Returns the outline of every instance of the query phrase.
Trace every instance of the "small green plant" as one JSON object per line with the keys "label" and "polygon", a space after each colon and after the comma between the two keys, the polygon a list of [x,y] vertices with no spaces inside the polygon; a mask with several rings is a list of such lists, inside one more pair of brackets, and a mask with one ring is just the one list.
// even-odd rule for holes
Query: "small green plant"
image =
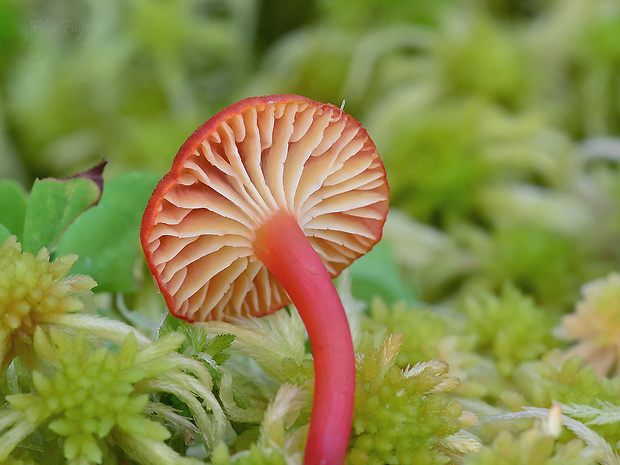
{"label": "small green plant", "polygon": [[49,252],[44,248],[35,256],[30,253],[22,253],[21,247],[14,236],[9,236],[0,247],[0,307],[4,309],[0,325],[0,374],[4,372],[15,356],[19,355],[25,363],[32,362],[33,356],[30,352],[35,331],[41,326],[62,323],[63,316],[83,309],[85,305],[84,300],[92,300],[92,296],[84,293],[96,285],[95,281],[89,276],[80,275],[66,276],[78,256],[70,255],[59,258],[52,262],[49,261]]}
{"label": "small green plant", "polygon": [[[491,444],[482,448],[478,454],[468,454],[465,459],[464,464],[469,465],[491,465],[499,463],[506,464],[536,463],[542,465],[593,465],[597,462],[589,451],[585,442],[580,439],[572,439],[566,442],[560,442],[555,432],[549,431],[550,419],[543,419],[530,428],[522,432],[514,433],[505,430],[498,433]],[[559,432],[561,425],[558,417],[556,428]]]}
{"label": "small green plant", "polygon": [[465,316],[466,332],[475,337],[474,349],[495,362],[499,372],[508,377],[522,361],[536,360],[558,344],[551,333],[556,320],[552,316],[536,306],[532,298],[525,295],[513,285],[505,284],[498,296],[485,291],[472,289],[464,303],[460,306]]}
{"label": "small green plant", "polygon": [[[169,439],[172,433],[159,422],[149,419],[147,412],[157,410],[147,394],[162,381],[174,379],[175,364],[173,359],[166,359],[160,355],[174,350],[184,338],[177,333],[157,342],[138,354],[138,341],[131,332],[116,354],[104,346],[96,349],[90,348],[84,332],[71,336],[56,329],[49,330],[49,336],[42,328],[38,328],[34,337],[35,352],[45,364],[32,373],[33,393],[7,395],[8,404],[1,412],[1,420],[8,429],[0,438],[2,452],[1,459],[6,459],[18,444],[39,429],[46,430],[62,439],[62,452],[69,463],[109,463],[116,454],[115,449],[122,448],[126,454],[141,463],[151,463],[151,449],[157,450],[161,463],[192,463],[192,460],[184,460],[174,451],[165,447],[162,441]],[[177,389],[187,389],[177,381]],[[36,447],[36,441],[31,441],[31,447]],[[177,372],[176,377],[187,376]]]}
{"label": "small green plant", "polygon": [[358,356],[356,402],[351,443],[347,460],[348,464],[366,463],[376,465],[387,463],[415,463],[442,464],[448,462],[450,453],[457,455],[470,451],[476,451],[480,445],[476,437],[467,433],[463,428],[475,425],[477,420],[474,414],[464,411],[461,404],[445,395],[458,387],[458,379],[447,376],[448,364],[436,360],[419,363],[404,370],[395,365],[403,340],[402,335],[392,335],[387,338],[381,348]]}

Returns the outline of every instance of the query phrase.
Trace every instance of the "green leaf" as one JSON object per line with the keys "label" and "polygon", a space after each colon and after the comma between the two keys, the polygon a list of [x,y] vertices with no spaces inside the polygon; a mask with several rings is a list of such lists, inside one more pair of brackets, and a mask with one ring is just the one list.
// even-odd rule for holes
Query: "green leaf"
{"label": "green leaf", "polygon": [[4,241],[4,240],[12,234],[10,230],[6,228],[3,224],[0,223],[0,246]]}
{"label": "green leaf", "polygon": [[73,253],[80,255],[72,270],[75,273],[89,274],[98,282],[97,292],[131,292],[138,288],[133,272],[139,249],[139,229],[142,216],[149,197],[159,179],[158,175],[136,172],[121,175],[107,183],[99,204],[82,215],[68,228],[61,238],[57,251],[58,255]]}
{"label": "green leaf", "polygon": [[[23,231],[25,214],[28,201],[26,192],[18,182],[11,180],[0,181],[0,222],[9,232],[18,236],[18,240],[21,239]],[[0,231],[0,239],[5,239],[2,236],[2,231]]]}
{"label": "green leaf", "polygon": [[102,187],[102,174],[106,161],[90,170],[64,179],[49,178],[35,181],[30,195],[30,199],[25,214],[23,236],[22,240],[24,251],[35,253],[43,247],[53,250],[58,243],[60,237],[70,224],[82,213],[97,203],[101,195]]}
{"label": "green leaf", "polygon": [[353,263],[350,268],[350,272],[352,280],[352,290],[353,296],[366,302],[370,302],[374,296],[380,296],[385,302],[392,303],[400,300],[404,300],[410,304],[416,303],[416,299],[412,292],[403,282],[400,276],[394,259],[388,246],[383,242],[379,242],[370,252]]}

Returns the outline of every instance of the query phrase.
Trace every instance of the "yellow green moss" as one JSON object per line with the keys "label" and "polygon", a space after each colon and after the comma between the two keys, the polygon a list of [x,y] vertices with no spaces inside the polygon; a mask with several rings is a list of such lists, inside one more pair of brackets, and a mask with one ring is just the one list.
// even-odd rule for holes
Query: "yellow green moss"
{"label": "yellow green moss", "polygon": [[15,236],[9,236],[0,247],[0,308],[4,309],[0,316],[0,374],[10,362],[18,344],[31,344],[35,328],[49,315],[79,311],[85,306],[80,293],[94,287],[96,283],[91,277],[81,275],[67,276],[77,256],[70,254],[50,262],[49,252],[44,248],[35,256],[30,253],[22,253],[22,249]]}

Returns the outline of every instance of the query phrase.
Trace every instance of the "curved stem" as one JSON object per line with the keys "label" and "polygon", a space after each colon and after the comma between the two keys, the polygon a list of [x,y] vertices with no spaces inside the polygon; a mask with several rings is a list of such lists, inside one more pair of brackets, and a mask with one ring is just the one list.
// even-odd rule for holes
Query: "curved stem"
{"label": "curved stem", "polygon": [[280,213],[269,220],[257,231],[254,246],[256,255],[284,288],[295,305],[307,329],[314,358],[315,376],[314,399],[305,454],[305,465],[340,465],[344,462],[351,429],[355,389],[355,355],[347,318],[332,280],[323,263],[300,228],[295,218],[287,213]]}

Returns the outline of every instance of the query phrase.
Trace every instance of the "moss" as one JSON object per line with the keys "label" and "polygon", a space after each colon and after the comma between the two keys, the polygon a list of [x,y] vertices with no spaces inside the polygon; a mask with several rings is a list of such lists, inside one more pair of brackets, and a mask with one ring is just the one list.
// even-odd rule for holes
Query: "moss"
{"label": "moss", "polygon": [[395,123],[393,139],[386,149],[383,157],[390,185],[391,203],[404,209],[419,221],[445,227],[453,221],[461,220],[474,214],[476,193],[479,186],[483,185],[490,173],[489,163],[482,155],[482,137],[478,122],[487,116],[487,109],[480,102],[470,100],[454,102],[448,106],[441,106],[421,113],[416,112]]}
{"label": "moss", "polygon": [[9,236],[0,248],[0,308],[4,309],[0,317],[0,372],[3,372],[15,353],[16,344],[31,344],[33,335],[38,325],[51,315],[80,311],[84,306],[83,293],[97,285],[91,277],[81,275],[67,276],[78,256],[68,255],[50,261],[49,252],[44,248],[35,256],[29,253],[22,253],[21,246],[14,236]]}
{"label": "moss", "polygon": [[536,427],[518,434],[514,434],[504,430],[498,434],[490,445],[483,447],[478,454],[469,454],[465,457],[464,465],[518,465],[522,464],[535,465],[594,465],[596,462],[587,458],[585,445],[581,440],[575,439],[560,444],[554,437],[543,434]]}
{"label": "moss", "polygon": [[362,329],[373,335],[375,339],[384,339],[387,335],[399,333],[403,335],[402,344],[395,363],[401,367],[427,360],[440,357],[439,344],[449,333],[449,323],[441,314],[429,308],[412,308],[404,302],[399,302],[389,306],[380,299],[375,297],[370,306],[370,314],[362,319]]}
{"label": "moss", "polygon": [[[388,464],[416,463],[441,464],[449,462],[449,456],[442,452],[441,447],[449,445],[452,440],[457,441],[454,436],[468,423],[460,402],[449,399],[446,394],[458,386],[458,379],[447,377],[448,367],[445,362],[433,361],[416,365],[404,370],[394,364],[403,341],[402,335],[394,335],[387,338],[382,347],[370,353],[358,355],[357,382],[353,426],[347,463]],[[470,445],[472,451],[478,446],[474,440]]]}
{"label": "moss", "polygon": [[224,446],[217,449],[213,455],[211,465],[286,465],[286,459],[284,455],[274,450],[266,450],[262,449],[256,445],[252,445],[248,450],[243,453],[236,454],[232,457]]}
{"label": "moss", "polygon": [[[44,434],[33,447],[41,449],[49,436],[57,438],[56,444],[62,444],[62,454],[71,463],[97,464],[110,462],[116,455],[115,446],[120,447],[138,463],[152,463],[150,457],[154,454],[165,464],[193,464],[198,462],[182,457],[164,443],[172,434],[158,419],[158,415],[149,418],[147,412],[163,412],[149,397],[150,392],[172,392],[187,403],[194,422],[200,426],[206,443],[218,427],[198,414],[196,407],[203,408],[193,396],[200,395],[206,405],[212,401],[209,390],[194,386],[198,380],[204,385],[209,381],[191,359],[183,359],[170,353],[184,341],[183,335],[174,332],[162,338],[147,348],[140,350],[136,336],[131,332],[116,353],[104,346],[93,347],[83,332],[73,335],[59,329],[49,329],[49,333],[39,327],[34,336],[34,347],[37,354],[46,363],[32,373],[33,392],[8,395],[6,399],[8,403],[0,413],[0,423],[6,428],[0,437],[0,460],[8,457],[12,450],[36,430]],[[175,415],[161,416],[174,426],[187,424],[187,420],[175,420]],[[213,403],[208,407],[216,413]],[[181,372],[186,369],[191,375]]]}
{"label": "moss", "polygon": [[502,375],[510,376],[517,365],[523,361],[534,360],[559,344],[550,333],[556,322],[554,317],[536,305],[531,297],[527,296],[511,284],[505,284],[498,296],[486,291],[471,289],[461,306],[466,318],[466,331],[476,337],[475,350],[494,361]]}
{"label": "moss", "polygon": [[[554,403],[586,405],[598,407],[600,402],[608,402],[615,405],[620,395],[620,377],[598,379],[596,374],[591,366],[582,366],[582,360],[578,357],[574,357],[557,367],[544,362],[537,361],[525,363],[515,370],[514,377],[518,393],[523,397],[515,402],[524,405],[549,408]],[[613,444],[620,440],[620,422],[601,425],[591,424],[592,429]]]}
{"label": "moss", "polygon": [[[115,427],[124,434],[142,434],[160,441],[170,438],[170,433],[162,426],[148,420],[144,413],[149,397],[135,391],[134,384],[152,374],[135,363],[138,347],[136,338],[130,335],[117,355],[104,347],[90,351],[84,336],[70,337],[58,331],[53,331],[49,339],[41,330],[35,336],[37,346],[46,349],[46,356],[52,356],[58,371],[50,378],[39,371],[33,372],[33,382],[36,394],[19,394],[7,396],[7,400],[14,409],[24,413],[29,422],[39,424],[48,420],[47,428],[64,439],[64,455],[69,460],[83,460],[87,463],[100,463],[108,449],[105,439]],[[160,372],[171,370],[171,365],[161,361]]]}
{"label": "moss", "polygon": [[590,274],[592,261],[588,256],[587,248],[573,239],[536,226],[521,226],[513,228],[500,227],[492,233],[493,241],[493,251],[484,260],[484,276],[498,287],[508,280],[524,291],[532,295],[538,302],[551,310],[565,309],[571,305],[578,296],[579,285]]}

